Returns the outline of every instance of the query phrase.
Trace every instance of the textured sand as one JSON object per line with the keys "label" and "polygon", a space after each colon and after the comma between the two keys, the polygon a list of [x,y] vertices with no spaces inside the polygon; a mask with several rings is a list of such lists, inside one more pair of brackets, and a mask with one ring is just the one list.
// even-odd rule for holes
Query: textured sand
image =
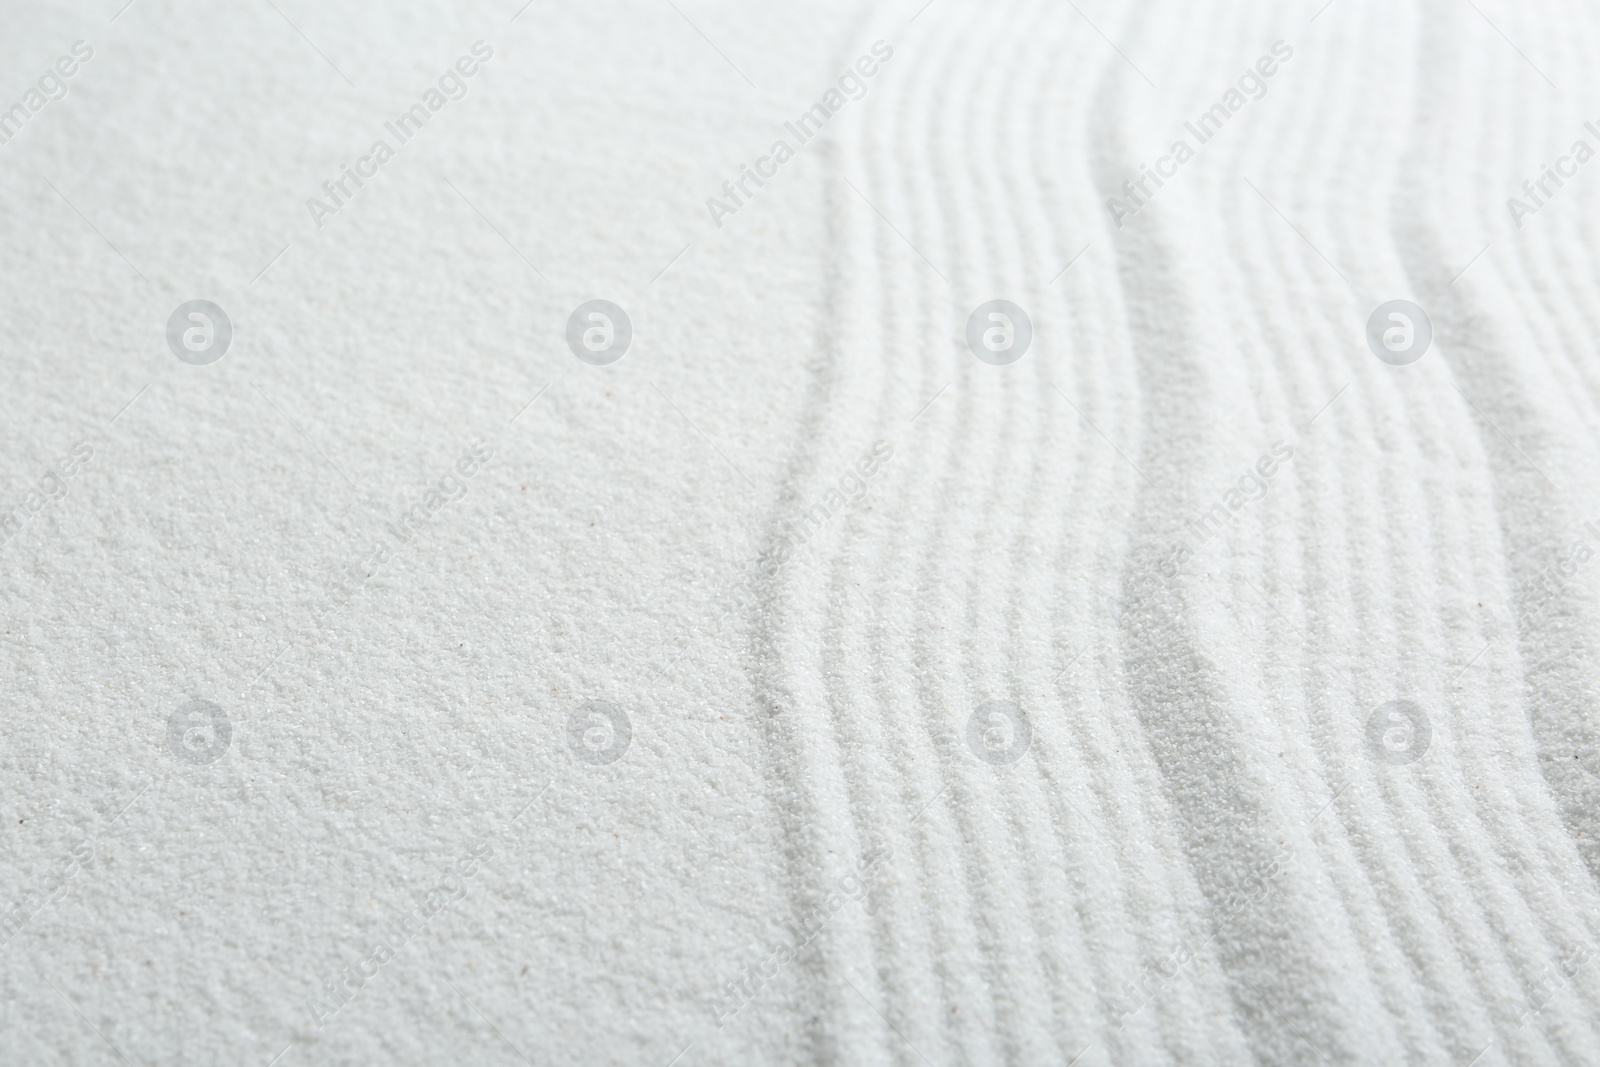
{"label": "textured sand", "polygon": [[[0,10],[0,107],[25,111],[0,158],[0,686],[0,1062],[194,1064],[1600,1064],[1599,495],[1595,183],[1597,10],[1581,3],[970,2],[311,5],[300,0],[23,5]],[[1368,349],[1368,316],[1396,298],[1425,308],[1434,337],[1417,361],[1393,366]],[[199,366],[168,346],[168,318],[193,299],[217,304],[232,325],[226,354]],[[1015,362],[974,358],[968,316],[997,298],[1025,309],[1033,338]],[[624,308],[633,337],[614,363],[569,348],[568,316],[595,298]],[[404,142],[387,126],[416,104],[428,122]],[[807,139],[789,129],[818,102],[831,117]]]}

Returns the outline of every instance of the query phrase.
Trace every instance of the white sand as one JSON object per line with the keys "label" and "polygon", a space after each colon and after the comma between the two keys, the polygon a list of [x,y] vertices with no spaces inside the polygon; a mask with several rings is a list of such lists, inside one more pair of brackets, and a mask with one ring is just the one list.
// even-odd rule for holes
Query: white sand
{"label": "white sand", "polygon": [[[1600,504],[1595,217],[1600,167],[1569,158],[1595,112],[1596,9],[1580,3],[967,3],[620,3],[196,4],[111,0],[0,11],[0,108],[24,106],[0,152],[0,560],[6,728],[0,748],[0,1062],[194,1064],[1592,1064],[1600,1062],[1600,755]],[[1420,360],[1392,366],[1367,348],[1368,315],[1395,298],[1423,306],[1434,336]],[[1020,360],[976,359],[964,336],[974,308],[1000,298],[1025,309],[1033,336]],[[567,345],[568,316],[594,298],[624,308],[633,337],[612,363],[603,319],[583,360]],[[193,299],[222,308],[232,339],[212,363],[203,321],[168,317]],[[787,127],[834,89],[839,108],[805,144]],[[415,104],[428,123],[405,143],[386,126]],[[1221,129],[1203,143],[1187,126],[1221,102]],[[1546,163],[1572,174],[1530,198]]]}

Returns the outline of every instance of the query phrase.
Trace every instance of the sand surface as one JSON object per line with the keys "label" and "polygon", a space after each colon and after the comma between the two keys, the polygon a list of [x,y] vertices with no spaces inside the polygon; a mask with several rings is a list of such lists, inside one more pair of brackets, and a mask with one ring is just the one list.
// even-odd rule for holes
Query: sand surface
{"label": "sand surface", "polygon": [[9,1064],[1351,1064],[1600,1064],[1600,556],[1597,8],[1573,0],[1255,3],[1161,0],[737,4],[708,0],[358,4],[6,1],[0,16],[0,798],[0,1061]]}

